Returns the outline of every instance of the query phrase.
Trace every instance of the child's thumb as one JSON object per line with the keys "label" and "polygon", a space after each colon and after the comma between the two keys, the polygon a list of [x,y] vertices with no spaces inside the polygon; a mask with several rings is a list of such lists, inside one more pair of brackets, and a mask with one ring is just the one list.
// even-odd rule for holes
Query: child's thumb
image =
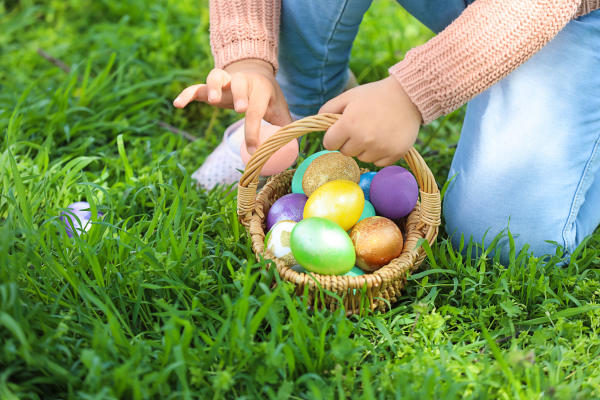
{"label": "child's thumb", "polygon": [[271,123],[271,124],[283,127],[293,122],[288,108],[286,104],[283,104],[275,107],[271,110],[267,110],[267,112],[264,118],[267,122]]}
{"label": "child's thumb", "polygon": [[331,99],[324,104],[320,109],[318,113],[320,114],[327,113],[335,113],[342,114],[349,101],[349,96],[347,96],[347,92],[345,92]]}

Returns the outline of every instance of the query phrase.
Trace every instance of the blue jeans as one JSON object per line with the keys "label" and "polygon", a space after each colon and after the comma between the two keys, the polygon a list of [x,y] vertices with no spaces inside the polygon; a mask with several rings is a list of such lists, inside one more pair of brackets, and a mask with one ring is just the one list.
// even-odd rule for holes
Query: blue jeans
{"label": "blue jeans", "polygon": [[[570,252],[600,224],[600,10],[572,21],[545,47],[508,76],[472,100],[468,105],[461,135],[449,175],[451,182],[445,195],[443,209],[447,231],[456,246],[462,237],[487,245],[500,233],[509,229],[514,238],[517,251],[527,244],[535,256],[554,253],[556,242]],[[323,103],[341,92],[346,83],[350,50],[363,16],[372,0],[282,0],[282,7],[278,80],[293,113],[302,116],[315,114]],[[471,0],[405,0],[398,3],[435,32],[439,32],[461,13]],[[498,244],[503,262],[508,260],[509,247],[505,236]]]}

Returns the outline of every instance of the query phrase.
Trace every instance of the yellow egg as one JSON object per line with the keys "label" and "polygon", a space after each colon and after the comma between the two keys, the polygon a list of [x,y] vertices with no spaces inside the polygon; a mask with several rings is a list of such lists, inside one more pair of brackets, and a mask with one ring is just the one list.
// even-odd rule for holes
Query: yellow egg
{"label": "yellow egg", "polygon": [[347,180],[358,183],[360,179],[360,170],[358,165],[355,160],[351,157],[346,156],[338,152],[331,152],[318,157],[307,167],[302,179],[302,188],[305,194],[309,196],[318,188],[325,183],[336,180]]}
{"label": "yellow egg", "polygon": [[346,180],[336,180],[325,183],[315,190],[313,194],[309,197],[304,209],[303,218],[316,217],[320,217],[328,219],[336,223],[346,231],[356,224],[362,214],[364,206],[364,195],[362,190],[358,184],[354,182]]}

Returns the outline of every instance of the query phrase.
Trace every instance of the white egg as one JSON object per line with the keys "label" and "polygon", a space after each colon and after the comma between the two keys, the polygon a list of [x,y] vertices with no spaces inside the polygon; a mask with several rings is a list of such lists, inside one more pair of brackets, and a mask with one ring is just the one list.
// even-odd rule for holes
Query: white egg
{"label": "white egg", "polygon": [[269,237],[267,243],[267,248],[274,256],[283,260],[287,266],[297,264],[291,251],[290,240],[291,232],[296,224],[294,221],[284,220],[277,223],[271,228]]}

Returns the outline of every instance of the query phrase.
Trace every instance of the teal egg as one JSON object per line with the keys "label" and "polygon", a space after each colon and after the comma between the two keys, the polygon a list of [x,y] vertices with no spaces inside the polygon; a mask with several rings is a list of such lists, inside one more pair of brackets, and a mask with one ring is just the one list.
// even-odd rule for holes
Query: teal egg
{"label": "teal egg", "polygon": [[344,274],[344,275],[353,277],[360,276],[365,274],[365,272],[358,267],[356,266],[354,266],[350,271]]}
{"label": "teal egg", "polygon": [[311,272],[326,275],[341,275],[351,270],[354,266],[356,259],[355,249],[349,235],[336,223],[327,219],[318,217],[310,217],[297,223],[291,233],[290,246],[294,257],[299,264]]}
{"label": "teal egg", "polygon": [[[354,277],[360,276],[365,274],[365,272],[358,267],[356,266],[354,266],[350,271],[344,274],[345,276],[349,276]],[[352,291],[353,295],[356,295],[357,291],[358,290],[354,289]]]}
{"label": "teal egg", "polygon": [[291,269],[299,273],[306,273],[308,272],[305,268],[300,265],[295,265],[291,267]]}
{"label": "teal egg", "polygon": [[309,165],[318,157],[324,154],[330,153],[333,151],[324,150],[313,154],[308,157],[300,163],[295,172],[292,179],[292,193],[304,193],[302,186],[302,182],[304,174]]}
{"label": "teal egg", "polygon": [[376,216],[375,208],[374,207],[369,201],[365,200],[364,205],[364,207],[361,215],[358,221],[359,222],[364,219],[371,217]]}

